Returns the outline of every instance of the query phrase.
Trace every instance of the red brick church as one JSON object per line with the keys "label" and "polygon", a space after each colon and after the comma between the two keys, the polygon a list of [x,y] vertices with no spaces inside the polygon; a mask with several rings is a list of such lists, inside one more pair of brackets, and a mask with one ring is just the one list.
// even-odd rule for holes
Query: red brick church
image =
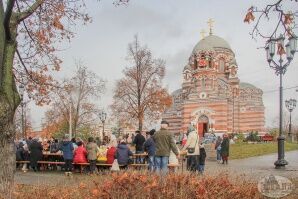
{"label": "red brick church", "polygon": [[262,90],[249,83],[241,82],[237,75],[238,65],[235,58],[235,55],[227,41],[215,35],[210,31],[209,36],[205,37],[196,44],[190,56],[187,64],[183,70],[183,80],[182,87],[172,93],[173,101],[173,106],[164,112],[163,119],[167,120],[170,124],[170,130],[175,133],[185,132],[190,123],[195,123],[201,137],[208,131],[224,133],[256,131],[263,131],[265,122],[264,113],[264,107],[262,97]]}

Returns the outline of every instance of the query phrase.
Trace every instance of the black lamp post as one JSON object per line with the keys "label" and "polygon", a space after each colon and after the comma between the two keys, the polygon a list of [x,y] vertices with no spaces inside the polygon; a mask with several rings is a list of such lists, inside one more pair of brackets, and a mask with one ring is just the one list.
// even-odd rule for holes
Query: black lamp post
{"label": "black lamp post", "polygon": [[25,89],[24,85],[21,84],[19,87],[19,92],[21,100],[21,104],[20,102],[21,108],[21,128],[22,138],[25,138],[24,119],[24,105],[25,105],[24,101],[23,97],[24,99],[24,93]]}
{"label": "black lamp post", "polygon": [[99,113],[99,117],[103,125],[103,141],[105,138],[105,132],[104,128],[105,122],[107,115],[106,111],[105,113],[104,110],[103,110]]}
{"label": "black lamp post", "polygon": [[[283,91],[282,84],[283,76],[285,73],[287,68],[292,60],[297,48],[297,38],[292,33],[292,36],[287,40],[289,41],[284,47],[284,42],[285,38],[281,34],[279,38],[275,38],[268,40],[266,44],[267,60],[269,64],[270,67],[275,70],[276,75],[280,76],[279,99],[279,135],[277,139],[278,141],[278,160],[274,162],[276,170],[277,169],[285,168],[285,166],[289,163],[284,159],[285,153],[284,148],[284,144],[285,138],[283,134],[283,128],[282,124],[283,118],[282,119],[283,107]],[[277,62],[273,60],[275,53],[277,53]],[[284,63],[284,55],[286,55],[286,63]],[[276,45],[277,47],[277,51],[275,50]],[[286,47],[286,51],[284,50]]]}
{"label": "black lamp post", "polygon": [[285,101],[285,105],[287,109],[290,113],[290,117],[289,130],[288,135],[289,141],[292,141],[292,137],[291,126],[292,126],[291,119],[291,114],[294,109],[295,109],[297,101],[295,100],[297,99],[290,99]]}

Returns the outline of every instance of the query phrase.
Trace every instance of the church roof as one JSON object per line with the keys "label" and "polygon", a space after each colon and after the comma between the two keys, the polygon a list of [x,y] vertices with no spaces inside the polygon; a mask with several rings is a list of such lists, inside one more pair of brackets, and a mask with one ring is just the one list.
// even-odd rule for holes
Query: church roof
{"label": "church roof", "polygon": [[249,83],[243,82],[242,82],[239,84],[240,88],[246,88],[257,89],[257,87]]}
{"label": "church roof", "polygon": [[214,48],[221,48],[228,49],[232,51],[230,46],[227,41],[226,42],[223,38],[213,35],[209,35],[201,40],[197,43],[193,50],[193,52],[204,51],[214,51]]}

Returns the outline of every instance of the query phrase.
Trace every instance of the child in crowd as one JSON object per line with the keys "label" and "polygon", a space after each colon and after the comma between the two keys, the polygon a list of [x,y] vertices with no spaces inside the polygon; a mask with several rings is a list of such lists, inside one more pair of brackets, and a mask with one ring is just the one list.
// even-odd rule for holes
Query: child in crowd
{"label": "child in crowd", "polygon": [[198,169],[199,173],[203,174],[205,165],[206,153],[204,146],[204,145],[202,142],[199,147],[200,147],[200,153],[199,160]]}
{"label": "child in crowd", "polygon": [[[179,161],[177,157],[173,151],[171,150],[169,158],[169,165],[173,167],[170,167],[170,171],[175,172],[176,172],[177,168],[178,167],[175,167],[179,165]],[[179,155],[180,153],[179,147],[178,146],[177,148]],[[173,137],[175,144],[176,142],[176,141]]]}
{"label": "child in crowd", "polygon": [[97,160],[100,164],[101,163],[105,164],[107,160],[107,147],[105,145],[101,145],[98,150],[99,150],[97,156]]}

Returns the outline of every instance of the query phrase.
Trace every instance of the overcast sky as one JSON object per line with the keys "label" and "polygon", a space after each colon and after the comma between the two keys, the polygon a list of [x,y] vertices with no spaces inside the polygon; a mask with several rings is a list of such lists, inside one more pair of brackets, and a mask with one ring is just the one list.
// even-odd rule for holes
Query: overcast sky
{"label": "overcast sky", "polygon": [[[163,83],[171,92],[181,87],[183,67],[186,65],[192,49],[201,38],[200,33],[202,29],[208,32],[207,22],[209,18],[215,19],[214,34],[223,38],[229,43],[235,54],[239,69],[238,74],[241,81],[253,84],[264,91],[263,98],[266,110],[266,126],[272,126],[272,122],[278,115],[278,108],[279,98],[277,90],[279,86],[278,78],[267,64],[264,49],[256,49],[266,42],[260,38],[255,42],[249,34],[253,27],[243,22],[246,11],[252,5],[261,6],[270,1],[266,0],[262,1],[252,0],[241,1],[233,0],[152,0],[131,0],[130,5],[116,7],[112,4],[112,0],[103,0],[99,2],[94,0],[87,0],[87,8],[94,21],[86,26],[77,25],[75,29],[76,36],[71,43],[65,46],[66,50],[60,55],[64,62],[62,70],[58,77],[68,76],[73,72],[75,60],[81,60],[91,70],[107,81],[107,91],[98,104],[106,109],[112,101],[113,89],[116,80],[122,77],[122,70],[128,64],[125,59],[127,52],[127,44],[133,40],[133,36],[137,33],[142,44],[146,44],[152,51],[155,57],[164,59],[166,63],[166,76]],[[298,86],[298,52],[284,77],[284,88]],[[34,128],[39,129],[45,108],[37,107],[31,104],[31,112]],[[286,89],[284,93],[284,100],[293,97],[298,99],[298,93],[293,89]],[[296,123],[298,123],[298,107],[293,113]],[[264,26],[265,30],[269,30],[271,26]]]}

